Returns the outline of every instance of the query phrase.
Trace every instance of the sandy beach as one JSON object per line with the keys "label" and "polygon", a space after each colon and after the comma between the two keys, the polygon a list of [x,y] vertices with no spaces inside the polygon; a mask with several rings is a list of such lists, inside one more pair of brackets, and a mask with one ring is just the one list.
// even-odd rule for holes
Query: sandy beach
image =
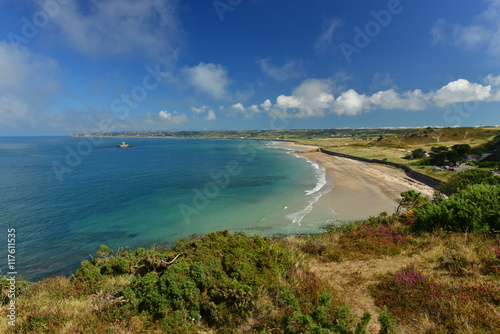
{"label": "sandy beach", "polygon": [[297,142],[278,141],[278,143],[280,143],[284,146],[289,147],[287,148],[293,149],[299,152],[317,151],[319,148],[319,146],[303,144],[295,143]]}
{"label": "sandy beach", "polygon": [[336,220],[352,220],[370,216],[375,216],[382,212],[394,213],[397,207],[401,192],[413,189],[429,197],[433,197],[434,189],[407,176],[403,171],[376,164],[372,164],[344,158],[327,155],[319,152],[301,152],[303,156],[325,168],[328,183],[333,185],[332,190],[320,198],[314,205],[313,212],[333,212]]}

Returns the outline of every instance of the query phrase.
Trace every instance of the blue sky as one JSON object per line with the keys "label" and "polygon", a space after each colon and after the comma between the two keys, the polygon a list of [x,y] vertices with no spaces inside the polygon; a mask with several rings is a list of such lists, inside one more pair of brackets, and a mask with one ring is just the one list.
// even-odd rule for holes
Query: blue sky
{"label": "blue sky", "polygon": [[90,0],[86,1],[64,0],[16,1],[0,0],[0,135],[63,135],[82,131],[163,130],[218,130],[302,128],[453,126],[499,125],[500,119],[500,0],[467,1],[397,0],[370,1],[292,0]]}

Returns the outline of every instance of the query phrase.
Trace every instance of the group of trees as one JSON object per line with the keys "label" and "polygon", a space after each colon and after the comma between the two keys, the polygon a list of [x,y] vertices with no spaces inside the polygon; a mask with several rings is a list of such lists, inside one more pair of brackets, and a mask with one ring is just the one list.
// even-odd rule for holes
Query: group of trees
{"label": "group of trees", "polygon": [[468,144],[455,144],[451,148],[444,146],[432,147],[430,154],[429,152],[430,159],[429,161],[431,165],[436,165],[440,166],[448,164],[451,165],[455,165],[466,160],[472,149]]}
{"label": "group of trees", "polygon": [[[443,146],[432,147],[428,155],[430,158],[422,162],[432,165],[440,166],[447,165],[455,165],[466,160],[468,155],[471,153],[472,149],[468,144],[456,144],[451,147]],[[427,152],[420,148],[412,151],[411,155],[406,156],[405,158],[412,159],[419,159],[426,158]]]}

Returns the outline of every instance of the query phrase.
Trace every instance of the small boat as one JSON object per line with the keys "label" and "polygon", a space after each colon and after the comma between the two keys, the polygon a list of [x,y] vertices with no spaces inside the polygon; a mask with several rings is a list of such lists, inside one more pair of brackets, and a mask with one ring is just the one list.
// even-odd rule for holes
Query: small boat
{"label": "small boat", "polygon": [[121,148],[126,148],[133,147],[133,146],[126,144],[123,140],[122,143],[119,145],[118,145],[114,147]]}

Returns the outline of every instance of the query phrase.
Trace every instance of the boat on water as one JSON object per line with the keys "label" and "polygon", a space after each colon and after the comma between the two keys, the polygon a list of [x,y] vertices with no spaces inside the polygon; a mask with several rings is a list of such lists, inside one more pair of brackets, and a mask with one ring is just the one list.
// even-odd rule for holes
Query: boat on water
{"label": "boat on water", "polygon": [[114,147],[121,148],[126,148],[133,147],[133,146],[126,144],[123,140],[122,143],[119,145],[118,145]]}

